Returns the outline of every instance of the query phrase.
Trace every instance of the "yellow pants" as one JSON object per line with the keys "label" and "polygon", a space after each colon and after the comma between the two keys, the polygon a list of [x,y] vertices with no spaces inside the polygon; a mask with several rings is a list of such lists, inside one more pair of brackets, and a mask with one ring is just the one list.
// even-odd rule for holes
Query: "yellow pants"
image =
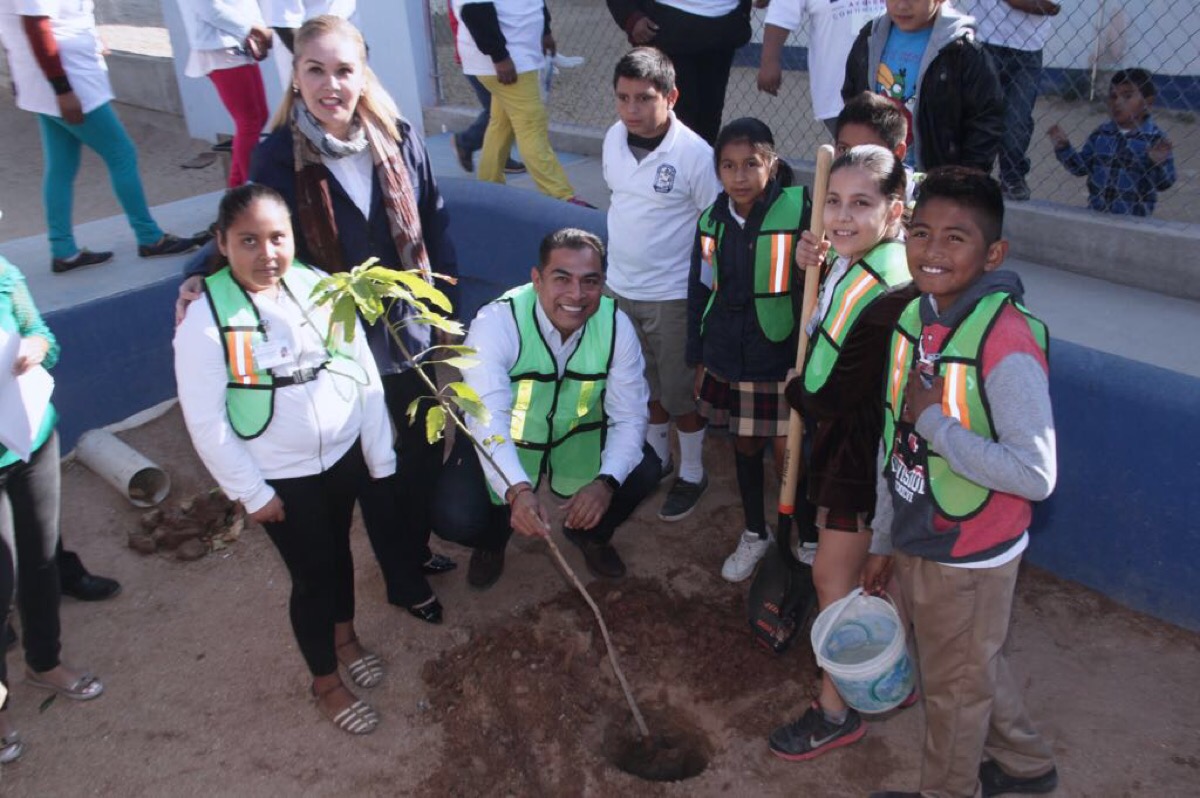
{"label": "yellow pants", "polygon": [[485,133],[477,174],[482,181],[505,183],[503,168],[515,138],[521,156],[534,183],[543,194],[559,199],[568,199],[574,195],[574,191],[551,146],[548,136],[548,114],[540,96],[537,71],[519,73],[516,84],[502,85],[495,76],[479,75],[479,79],[491,95],[490,121]]}

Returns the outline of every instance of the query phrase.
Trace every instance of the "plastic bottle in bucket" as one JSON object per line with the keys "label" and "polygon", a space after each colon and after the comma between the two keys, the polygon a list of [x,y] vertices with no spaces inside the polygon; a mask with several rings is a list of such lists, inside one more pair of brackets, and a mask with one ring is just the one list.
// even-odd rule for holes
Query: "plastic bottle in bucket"
{"label": "plastic bottle in bucket", "polygon": [[893,709],[908,697],[914,687],[914,675],[905,644],[905,631],[892,601],[864,594],[860,588],[855,590],[823,610],[812,625],[811,641],[818,664],[832,679],[846,703],[863,713],[880,713]]}

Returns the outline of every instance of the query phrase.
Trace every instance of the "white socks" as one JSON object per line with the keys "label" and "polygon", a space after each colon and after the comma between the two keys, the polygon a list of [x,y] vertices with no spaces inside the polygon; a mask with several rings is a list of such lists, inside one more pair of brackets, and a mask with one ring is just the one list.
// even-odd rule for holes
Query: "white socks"
{"label": "white socks", "polygon": [[[704,470],[702,460],[702,453],[705,429],[703,428],[695,432],[685,432],[677,430],[680,447],[679,478],[691,483],[700,483],[704,477]],[[655,425],[650,425],[653,430]]]}
{"label": "white socks", "polygon": [[669,437],[670,422],[660,424],[650,423],[647,428],[646,441],[656,453],[664,468],[669,464],[671,457],[669,442]]}

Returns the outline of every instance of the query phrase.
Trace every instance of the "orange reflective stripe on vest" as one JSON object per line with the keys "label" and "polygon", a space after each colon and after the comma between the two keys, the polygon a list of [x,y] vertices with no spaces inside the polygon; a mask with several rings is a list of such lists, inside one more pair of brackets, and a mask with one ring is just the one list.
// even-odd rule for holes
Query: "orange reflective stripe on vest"
{"label": "orange reflective stripe on vest", "polygon": [[[912,344],[908,339],[900,335],[893,349],[889,375],[890,397],[890,408],[900,408],[906,372],[909,366],[909,361]],[[891,441],[885,441],[885,444],[890,446]]]}
{"label": "orange reflective stripe on vest", "polygon": [[879,283],[871,274],[864,272],[845,292],[829,328],[829,335],[835,340],[840,340],[843,328],[855,308],[868,294],[871,288]]}
{"label": "orange reflective stripe on vest", "polygon": [[771,293],[776,294],[786,293],[790,290],[792,258],[794,235],[787,233],[777,233],[770,236],[771,246],[770,269],[769,285]]}
{"label": "orange reflective stripe on vest", "polygon": [[968,388],[967,383],[969,367],[962,363],[946,363],[944,371],[944,387],[942,399],[942,405],[943,413],[956,419],[966,428],[971,428],[971,416],[968,401]]}
{"label": "orange reflective stripe on vest", "polygon": [[260,383],[260,379],[255,370],[252,347],[253,335],[252,331],[238,330],[229,330],[225,332],[231,382],[247,385],[256,385]]}

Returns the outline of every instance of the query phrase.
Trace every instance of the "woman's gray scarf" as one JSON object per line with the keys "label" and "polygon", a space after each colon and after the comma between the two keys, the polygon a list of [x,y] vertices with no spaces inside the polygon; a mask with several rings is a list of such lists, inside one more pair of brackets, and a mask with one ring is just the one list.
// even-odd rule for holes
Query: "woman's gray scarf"
{"label": "woman's gray scarf", "polygon": [[357,117],[352,122],[348,140],[341,140],[329,134],[321,127],[320,123],[303,102],[298,101],[293,104],[293,119],[297,128],[306,139],[324,156],[336,159],[360,153],[367,149],[369,145],[365,132]]}

